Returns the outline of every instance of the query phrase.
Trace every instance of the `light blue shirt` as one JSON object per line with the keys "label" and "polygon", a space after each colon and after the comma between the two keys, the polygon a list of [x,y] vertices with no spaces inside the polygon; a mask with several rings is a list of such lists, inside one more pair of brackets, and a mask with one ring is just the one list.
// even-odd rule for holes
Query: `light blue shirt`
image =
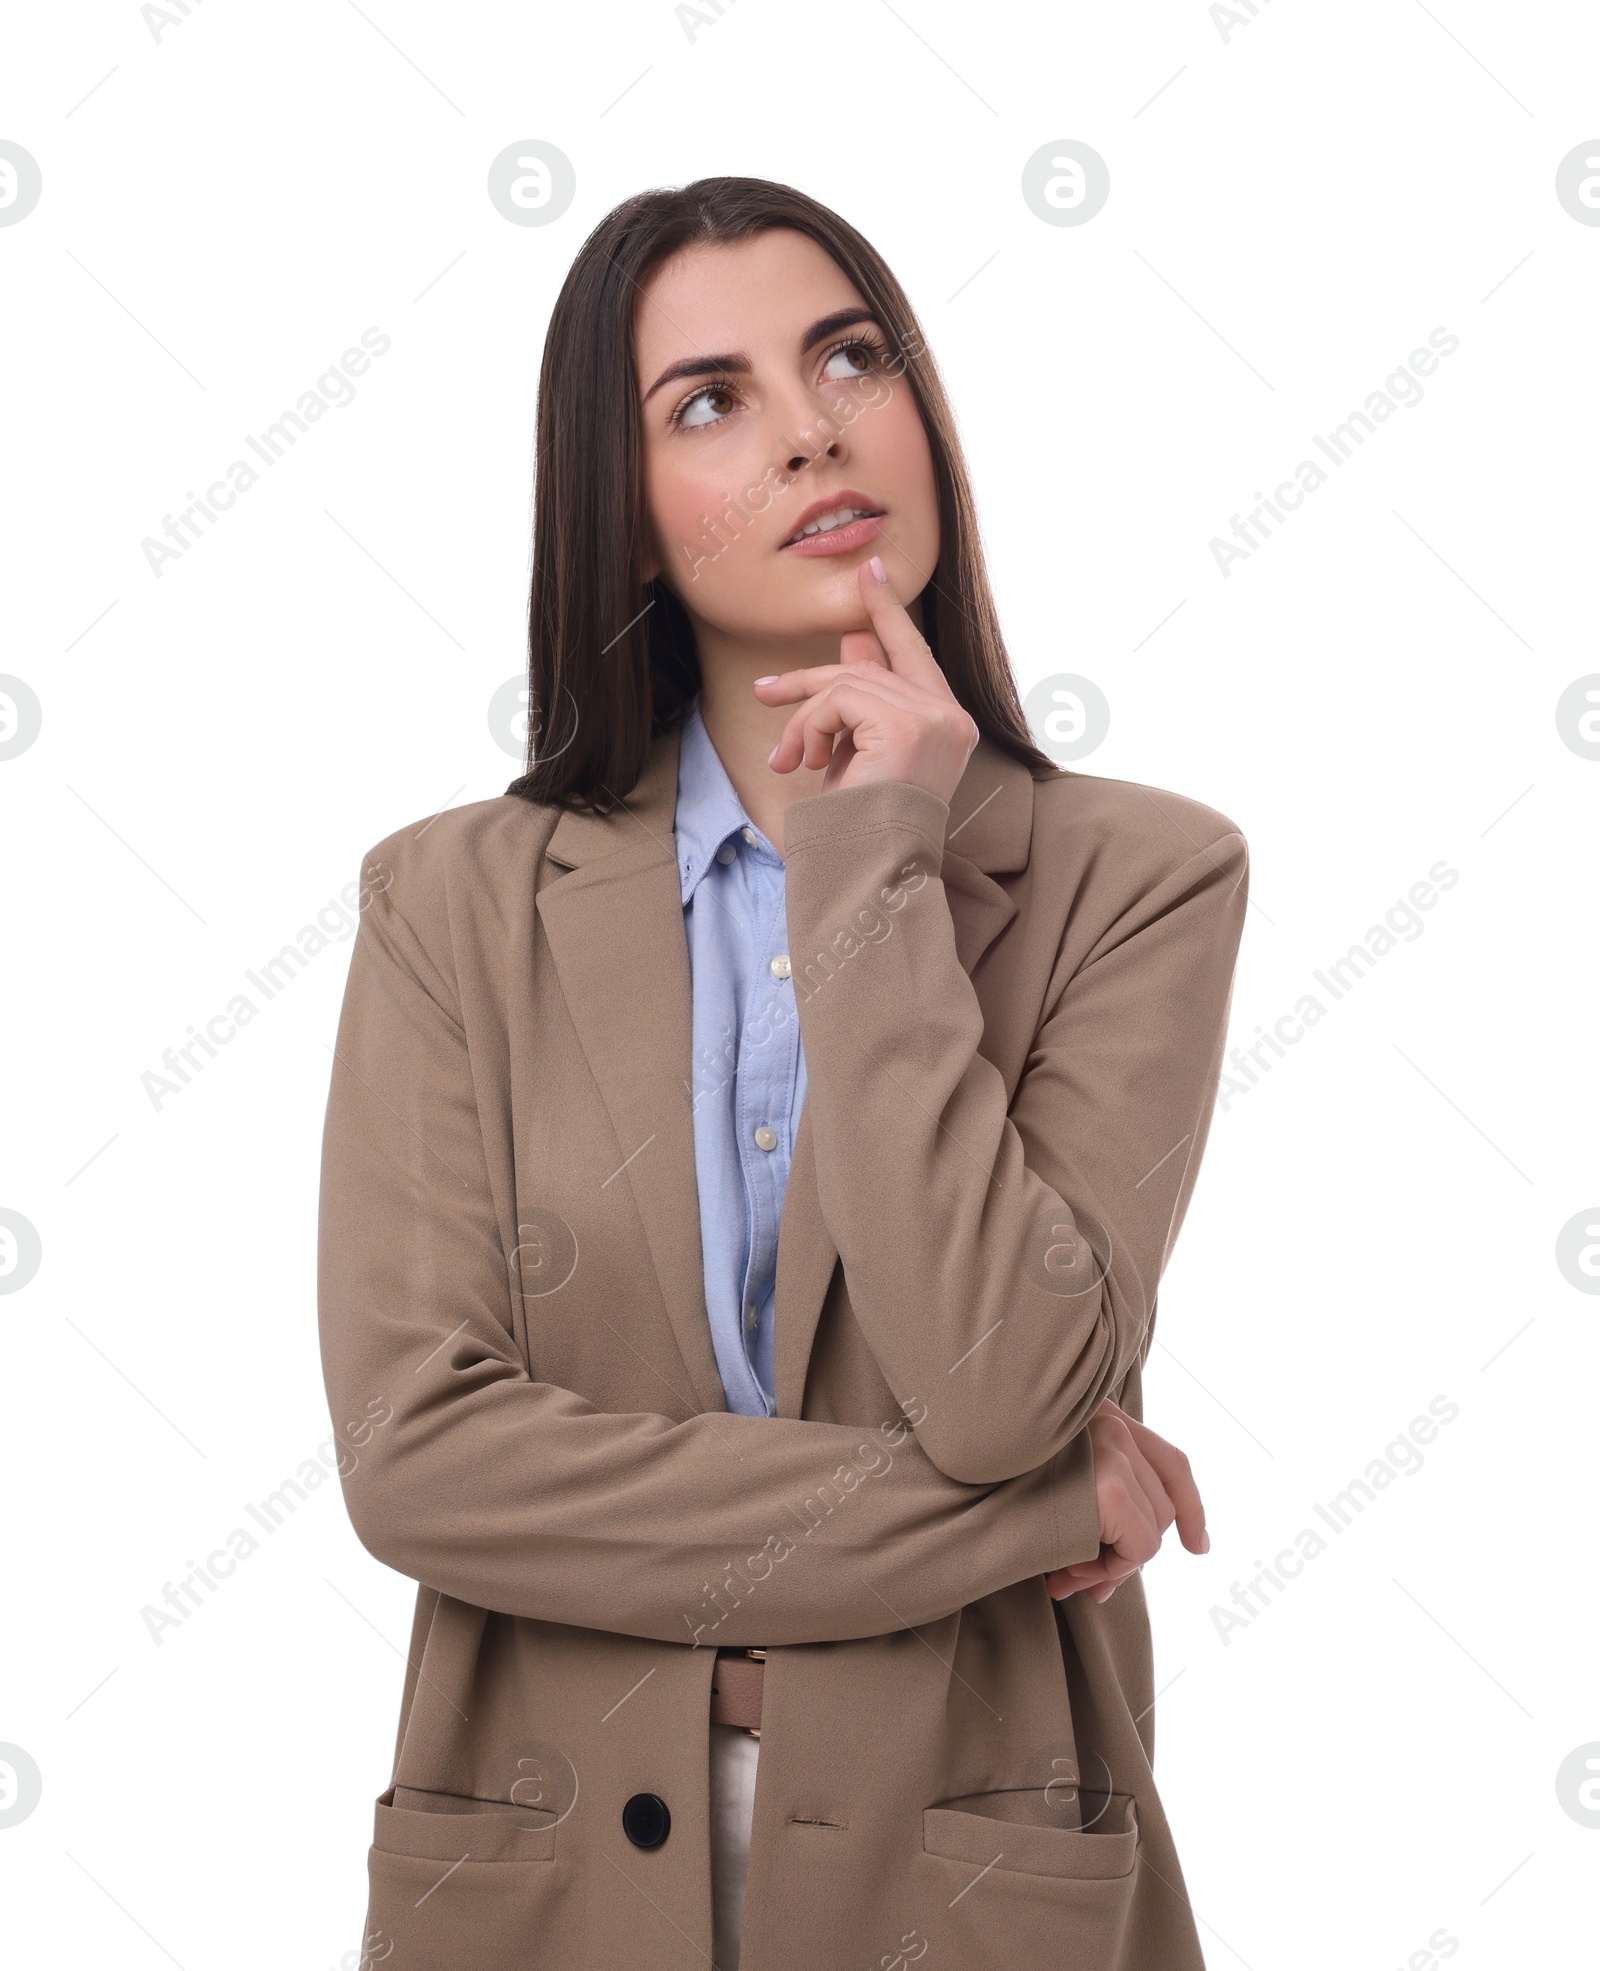
{"label": "light blue shirt", "polygon": [[683,717],[674,826],[691,977],[693,1036],[693,1118],[706,1302],[715,1354],[729,1410],[750,1415],[773,1415],[776,1256],[781,1209],[806,1077],[787,948],[784,860],[745,811],[700,718],[698,693]]}

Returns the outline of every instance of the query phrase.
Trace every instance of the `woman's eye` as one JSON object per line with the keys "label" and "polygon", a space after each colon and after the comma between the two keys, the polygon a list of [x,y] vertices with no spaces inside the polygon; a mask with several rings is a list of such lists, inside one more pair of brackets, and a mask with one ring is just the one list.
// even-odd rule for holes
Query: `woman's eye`
{"label": "woman's eye", "polygon": [[[834,380],[848,380],[861,377],[869,373],[877,350],[876,345],[868,341],[860,340],[846,343],[830,353],[825,373],[831,374]],[[831,365],[842,358],[848,366],[842,371],[832,371]]]}
{"label": "woman's eye", "polygon": [[728,402],[732,401],[734,393],[724,384],[706,386],[694,393],[680,405],[675,415],[675,422],[685,426],[696,427],[718,421],[715,416],[697,415],[711,398],[721,398]]}
{"label": "woman's eye", "polygon": [[[672,415],[672,422],[683,428],[702,428],[721,421],[737,400],[737,395],[731,385],[720,383],[701,387],[683,402]],[[880,351],[879,345],[869,340],[862,339],[848,342],[831,351],[824,364],[824,375],[834,381],[857,380],[869,374]],[[712,401],[717,399],[723,400],[720,410]],[[842,370],[832,367],[841,362],[845,365]]]}

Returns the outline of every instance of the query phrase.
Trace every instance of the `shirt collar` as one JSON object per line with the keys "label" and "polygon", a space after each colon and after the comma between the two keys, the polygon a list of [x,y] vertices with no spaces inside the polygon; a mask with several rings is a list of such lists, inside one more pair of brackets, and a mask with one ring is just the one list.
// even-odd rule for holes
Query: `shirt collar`
{"label": "shirt collar", "polygon": [[740,840],[739,848],[782,863],[747,815],[704,726],[697,692],[682,720],[674,829],[682,902],[687,908],[699,883],[730,836],[739,837],[747,827],[757,836],[753,845]]}

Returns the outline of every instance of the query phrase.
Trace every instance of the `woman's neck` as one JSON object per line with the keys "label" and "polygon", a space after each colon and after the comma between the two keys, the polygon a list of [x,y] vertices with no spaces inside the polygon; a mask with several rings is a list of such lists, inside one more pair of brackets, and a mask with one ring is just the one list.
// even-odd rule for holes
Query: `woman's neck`
{"label": "woman's neck", "polygon": [[[768,674],[773,662],[770,655],[740,667],[735,676],[703,668],[699,710],[705,729],[748,816],[779,852],[783,855],[783,815],[789,803],[821,792],[825,769],[799,768],[788,774],[776,774],[767,765],[767,756],[776,745],[796,707],[770,707],[759,702],[751,688],[754,677]],[[778,669],[792,669],[798,666],[778,660]]]}

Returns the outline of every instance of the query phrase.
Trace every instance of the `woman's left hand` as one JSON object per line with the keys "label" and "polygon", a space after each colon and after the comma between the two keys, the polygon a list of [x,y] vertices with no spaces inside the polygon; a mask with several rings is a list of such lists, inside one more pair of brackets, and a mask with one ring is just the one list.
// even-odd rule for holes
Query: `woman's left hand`
{"label": "woman's left hand", "polygon": [[1101,1551],[1096,1558],[1066,1566],[1046,1576],[1047,1592],[1057,1601],[1082,1590],[1099,1604],[1109,1599],[1118,1586],[1158,1552],[1166,1530],[1176,1522],[1181,1542],[1191,1553],[1206,1553],[1210,1545],[1202,1500],[1185,1454],[1107,1397],[1086,1426],[1089,1435],[1101,1534]]}
{"label": "woman's left hand", "polygon": [[768,705],[798,705],[768,761],[775,772],[827,768],[822,793],[884,780],[909,781],[949,803],[980,735],[976,722],[959,704],[915,623],[881,574],[882,562],[874,555],[858,569],[858,583],[873,628],[842,634],[840,664],[801,668],[754,682],[759,700]]}

